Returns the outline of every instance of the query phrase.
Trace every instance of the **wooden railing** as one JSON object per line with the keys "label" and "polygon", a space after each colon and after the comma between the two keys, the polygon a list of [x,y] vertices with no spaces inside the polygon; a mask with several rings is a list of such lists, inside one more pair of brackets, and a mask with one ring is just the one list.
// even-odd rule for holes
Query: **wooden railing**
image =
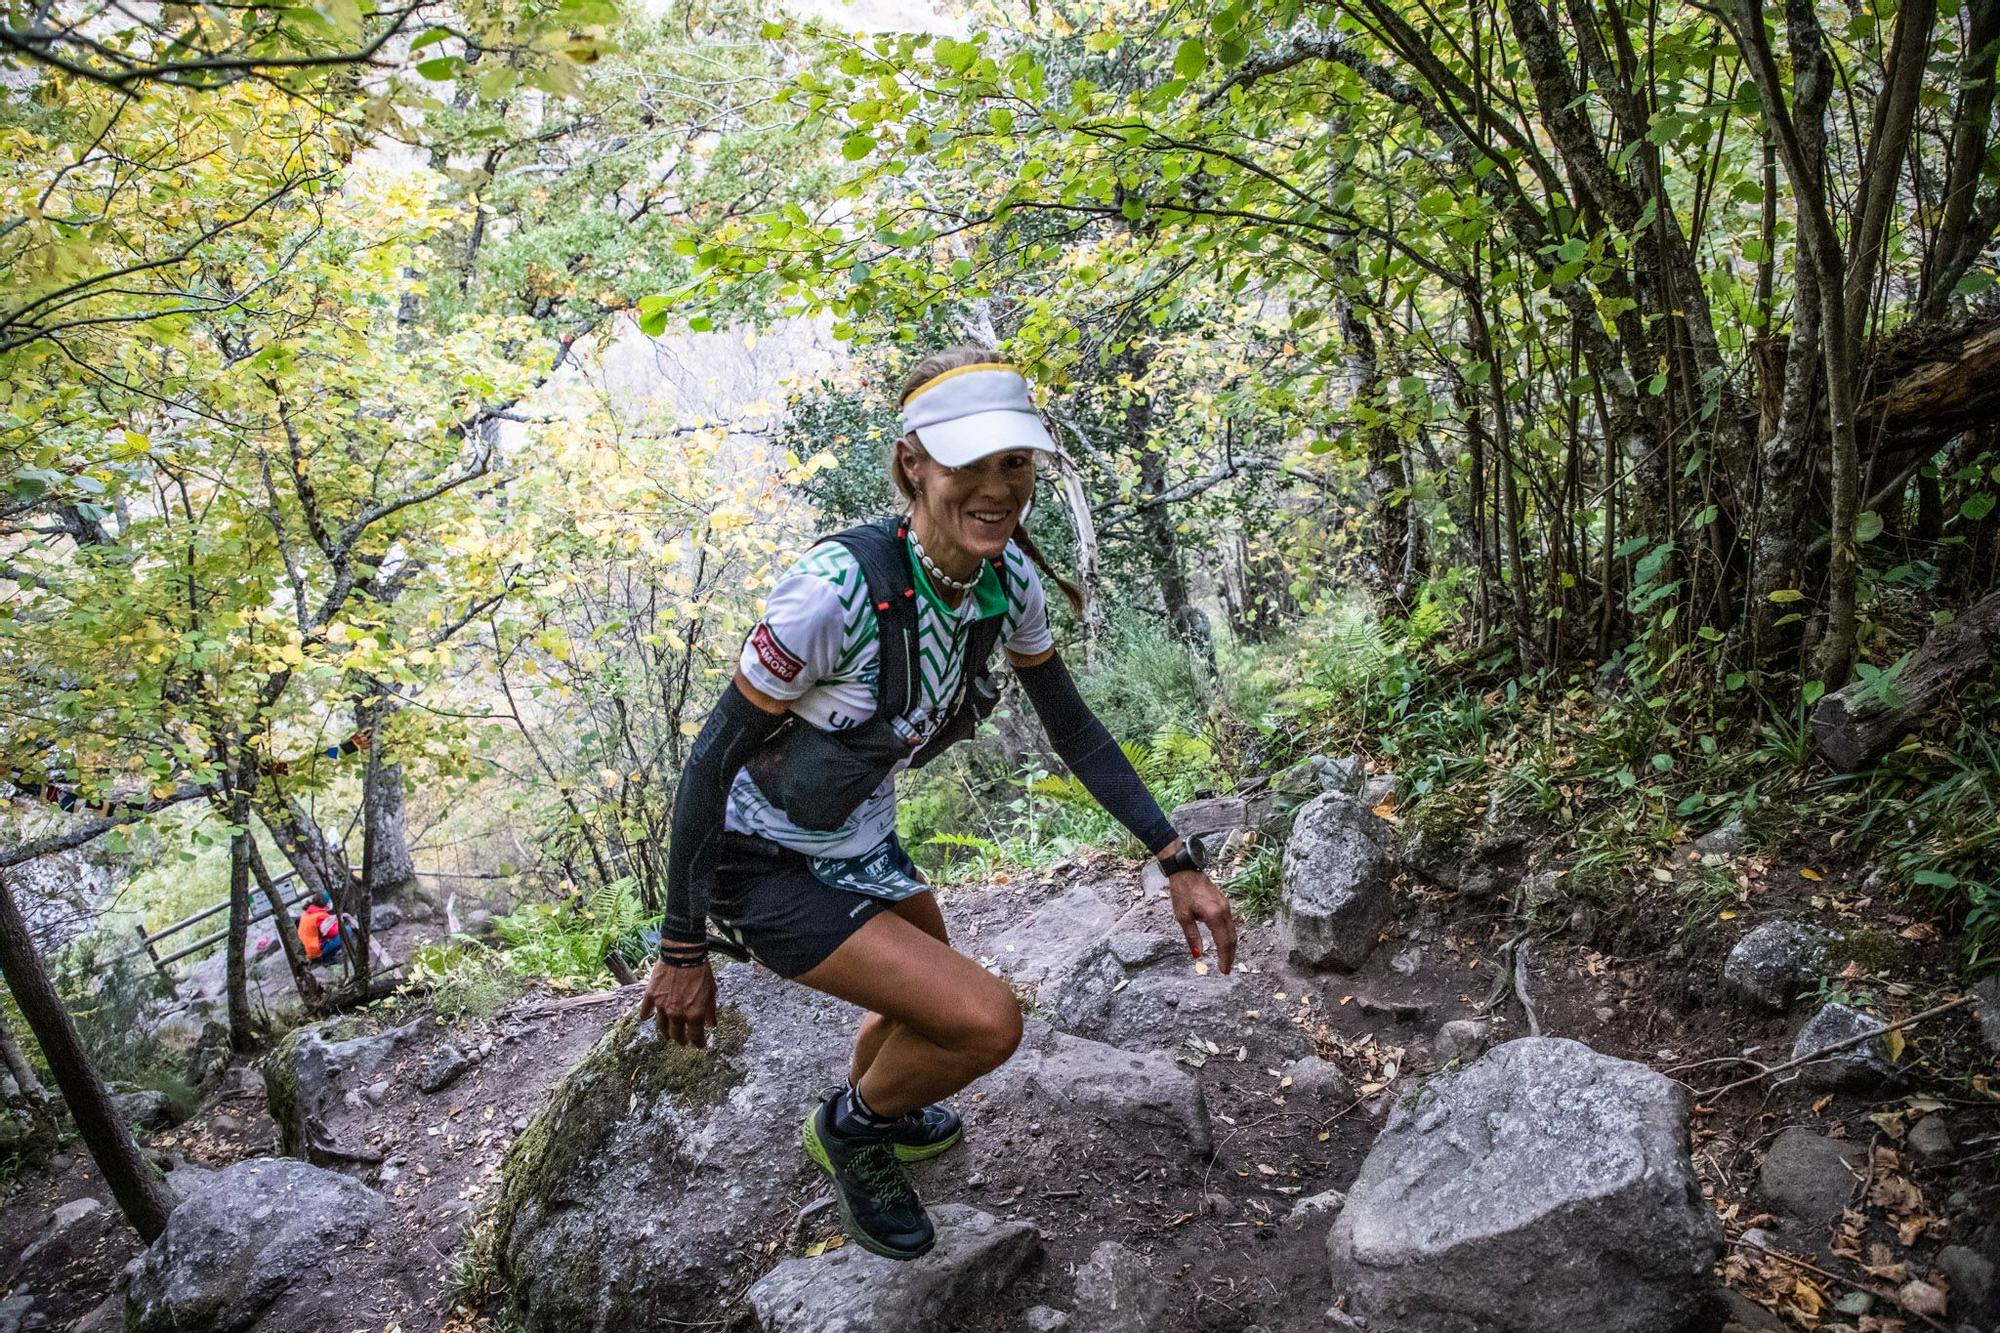
{"label": "wooden railing", "polygon": [[[135,927],[140,937],[140,945],[121,956],[132,957],[144,952],[161,974],[171,980],[170,965],[226,939],[229,932],[226,925],[164,956],[155,947],[169,938],[227,910],[231,903],[226,899],[153,933],[148,933],[142,923]],[[298,886],[296,874],[285,874],[274,885],[284,906],[294,906],[311,896],[311,890]],[[272,914],[267,902],[251,915],[248,924],[252,925],[270,918]]]}

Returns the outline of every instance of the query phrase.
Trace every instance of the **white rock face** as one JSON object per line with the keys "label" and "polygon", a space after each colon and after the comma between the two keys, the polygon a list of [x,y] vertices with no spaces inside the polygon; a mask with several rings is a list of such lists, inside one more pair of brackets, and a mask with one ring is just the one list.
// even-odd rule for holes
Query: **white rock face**
{"label": "white rock face", "polygon": [[[1822,1090],[1866,1091],[1881,1085],[1896,1073],[1884,1040],[1879,1035],[1805,1065],[1799,1072],[1799,1081],[1804,1087]],[[1802,1027],[1790,1056],[1794,1061],[1846,1040],[1880,1032],[1886,1027],[1882,1022],[1840,1003],[1827,1003]]]}
{"label": "white rock face", "polygon": [[1284,855],[1278,925],[1281,940],[1293,962],[1306,967],[1354,970],[1366,960],[1390,914],[1393,867],[1393,833],[1388,824],[1353,797],[1330,792],[1311,801],[1298,811]]}
{"label": "white rock face", "polygon": [[1719,1223],[1702,1197],[1689,1155],[1687,1102],[1677,1084],[1642,1065],[1605,1056],[1569,1039],[1531,1037],[1502,1045],[1462,1071],[1436,1076],[1396,1105],[1353,1186],[1327,1243],[1334,1290],[1370,1328],[1422,1333],[1589,1329],[1596,1333],[1683,1333],[1713,1326],[1714,1263],[1721,1239]]}
{"label": "white rock face", "polygon": [[1791,920],[1765,922],[1746,934],[1730,951],[1723,970],[1723,989],[1730,999],[1748,1009],[1780,1013],[1790,1008],[1800,993],[1817,979],[1826,955],[1825,933]]}
{"label": "white rock face", "polygon": [[982,1080],[981,1087],[1037,1114],[1062,1117],[1073,1134],[1087,1126],[1104,1139],[1106,1152],[1134,1153],[1148,1148],[1167,1154],[1202,1157],[1210,1151],[1212,1136],[1209,1114],[1198,1082],[1181,1066],[1162,1052],[1133,1052],[1037,1025],[1030,1025],[1021,1046],[1007,1064]]}
{"label": "white rock face", "polygon": [[786,1260],[751,1286],[747,1298],[764,1333],[870,1333],[893,1329],[903,1333],[953,1333],[970,1316],[991,1306],[1021,1276],[1040,1251],[1040,1233],[1027,1222],[1003,1222],[963,1204],[941,1204],[930,1209],[938,1239],[932,1251],[915,1261],[897,1262],[849,1245],[819,1256]]}
{"label": "white rock face", "polygon": [[352,1178],[287,1158],[252,1158],[206,1175],[171,1215],[165,1230],[140,1259],[127,1294],[126,1327],[134,1333],[178,1333],[192,1329],[231,1333],[252,1327],[266,1308],[294,1285],[322,1280],[326,1259],[334,1248],[360,1240],[386,1209],[382,1196]]}

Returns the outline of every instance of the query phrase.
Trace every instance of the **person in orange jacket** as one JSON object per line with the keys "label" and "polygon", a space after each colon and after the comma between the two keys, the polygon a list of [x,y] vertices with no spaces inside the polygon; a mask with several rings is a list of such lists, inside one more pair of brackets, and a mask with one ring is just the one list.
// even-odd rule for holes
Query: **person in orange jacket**
{"label": "person in orange jacket", "polygon": [[329,895],[323,892],[309,901],[298,922],[298,934],[309,963],[324,965],[337,960],[340,954],[342,943],[339,920],[333,912]]}

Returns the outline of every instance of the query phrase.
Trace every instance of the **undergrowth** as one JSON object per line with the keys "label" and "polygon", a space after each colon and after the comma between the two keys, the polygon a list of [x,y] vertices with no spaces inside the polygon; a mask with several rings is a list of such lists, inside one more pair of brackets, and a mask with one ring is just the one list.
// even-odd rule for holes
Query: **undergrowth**
{"label": "undergrowth", "polygon": [[594,989],[610,983],[613,977],[604,959],[613,946],[643,928],[645,915],[632,878],[625,876],[587,895],[577,894],[559,903],[529,903],[492,922],[500,947],[463,935],[413,951],[406,970],[409,989],[426,989],[433,1012],[452,1019],[489,1017],[521,992],[531,978],[557,989]]}

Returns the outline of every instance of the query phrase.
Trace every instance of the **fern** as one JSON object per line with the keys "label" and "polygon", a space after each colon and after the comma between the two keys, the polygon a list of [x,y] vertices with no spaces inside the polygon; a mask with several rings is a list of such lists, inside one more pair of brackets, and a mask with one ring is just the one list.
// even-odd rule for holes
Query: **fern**
{"label": "fern", "polygon": [[941,832],[931,836],[927,841],[927,845],[955,848],[974,851],[984,856],[999,858],[1005,854],[998,844],[973,835]]}

